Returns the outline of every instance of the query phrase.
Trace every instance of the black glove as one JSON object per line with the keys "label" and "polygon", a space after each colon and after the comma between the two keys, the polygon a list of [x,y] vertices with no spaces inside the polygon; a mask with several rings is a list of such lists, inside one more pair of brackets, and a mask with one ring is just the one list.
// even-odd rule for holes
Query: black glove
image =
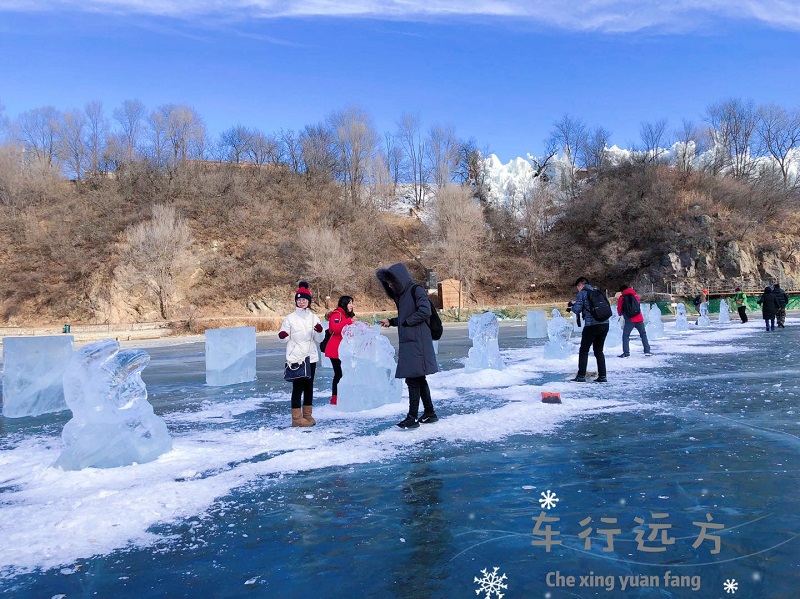
{"label": "black glove", "polygon": [[571,312],[572,310],[572,306],[575,304],[571,301],[567,303],[566,313],[567,312]]}

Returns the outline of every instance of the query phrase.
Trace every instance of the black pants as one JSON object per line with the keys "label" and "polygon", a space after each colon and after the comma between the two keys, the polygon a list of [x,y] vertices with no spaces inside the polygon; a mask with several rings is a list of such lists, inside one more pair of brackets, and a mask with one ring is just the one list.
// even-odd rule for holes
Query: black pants
{"label": "black pants", "polygon": [[589,351],[590,347],[592,348],[597,362],[598,377],[606,377],[606,365],[603,350],[606,337],[609,331],[609,323],[604,323],[585,326],[582,333],[579,355],[578,376],[585,376],[587,368]]}
{"label": "black pants", "polygon": [[740,318],[743,323],[747,323],[748,319],[746,312],[746,307],[743,305],[737,308],[738,313]]}
{"label": "black pants", "polygon": [[330,358],[334,372],[334,375],[332,385],[332,395],[338,395],[338,384],[341,379],[343,375],[341,363],[341,360],[336,358]]}
{"label": "black pants", "polygon": [[430,391],[425,375],[418,377],[405,378],[409,393],[409,410],[408,414],[417,419],[420,400],[421,398],[424,408],[424,412],[429,414],[434,412]]}
{"label": "black pants", "polygon": [[292,384],[291,407],[293,409],[301,408],[301,397],[302,399],[302,405],[312,405],[313,399],[313,386],[316,366],[316,362],[311,362],[310,367],[311,378],[293,380]]}

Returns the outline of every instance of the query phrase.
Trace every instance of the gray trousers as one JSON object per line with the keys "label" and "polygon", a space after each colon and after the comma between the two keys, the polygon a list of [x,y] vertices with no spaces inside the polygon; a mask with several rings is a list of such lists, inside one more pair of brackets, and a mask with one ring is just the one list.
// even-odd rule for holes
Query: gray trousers
{"label": "gray trousers", "polygon": [[638,332],[643,343],[644,353],[650,353],[650,347],[647,336],[644,322],[633,322],[627,317],[625,317],[625,322],[623,328],[622,340],[623,354],[628,355],[630,354],[629,345],[629,338],[632,330],[635,328]]}

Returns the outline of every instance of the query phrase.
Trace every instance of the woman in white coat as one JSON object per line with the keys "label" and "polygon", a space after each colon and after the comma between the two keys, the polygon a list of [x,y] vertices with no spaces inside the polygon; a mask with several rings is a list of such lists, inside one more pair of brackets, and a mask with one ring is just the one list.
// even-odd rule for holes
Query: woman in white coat
{"label": "woman in white coat", "polygon": [[308,358],[310,365],[310,377],[292,381],[291,409],[292,419],[292,426],[305,427],[316,425],[316,421],[312,418],[313,388],[314,378],[318,356],[317,345],[324,337],[324,330],[317,315],[310,311],[312,297],[308,282],[300,281],[295,296],[295,310],[284,319],[278,334],[279,340],[286,345],[286,363],[291,364],[300,364]]}

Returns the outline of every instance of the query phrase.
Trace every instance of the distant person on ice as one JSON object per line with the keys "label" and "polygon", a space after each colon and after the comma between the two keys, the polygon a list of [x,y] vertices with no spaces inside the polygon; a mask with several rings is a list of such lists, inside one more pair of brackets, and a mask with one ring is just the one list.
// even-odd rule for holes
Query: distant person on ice
{"label": "distant person on ice", "polygon": [[[588,363],[589,348],[592,347],[597,363],[598,375],[594,382],[603,383],[607,382],[605,357],[603,351],[605,340],[609,331],[609,319],[611,315],[610,307],[608,311],[608,316],[602,320],[597,320],[592,313],[589,297],[590,292],[594,295],[595,290],[589,283],[586,277],[581,277],[576,280],[577,298],[570,307],[575,314],[583,319],[584,325],[579,352],[578,372],[572,382],[586,382],[586,374]],[[605,299],[605,303],[607,306],[609,300]]]}
{"label": "distant person on ice", "polygon": [[624,316],[624,323],[622,335],[622,354],[618,357],[625,358],[630,357],[629,342],[630,334],[635,327],[642,342],[645,356],[652,356],[643,317],[640,307],[640,299],[633,288],[623,283],[618,290],[622,293],[617,301],[617,314]]}
{"label": "distant person on ice", "polygon": [[[406,418],[396,425],[402,429],[415,428],[422,424],[437,422],[438,418],[435,412],[426,375],[437,373],[438,369],[429,322],[432,312],[431,305],[425,289],[415,283],[403,264],[397,263],[385,269],[379,269],[376,274],[388,297],[394,301],[399,315],[395,318],[379,320],[382,327],[398,326],[399,350],[396,378],[404,378],[408,387],[409,395],[409,409]],[[424,414],[417,419],[420,399],[424,407]]]}
{"label": "distant person on ice", "polygon": [[317,424],[312,415],[313,387],[316,365],[318,358],[317,344],[324,339],[324,330],[317,315],[310,311],[312,296],[308,283],[300,280],[295,296],[295,310],[284,319],[278,334],[279,340],[286,345],[286,364],[299,364],[308,359],[310,364],[310,377],[292,380],[291,409],[292,427],[308,427]]}
{"label": "distant person on ice", "polygon": [[786,310],[789,300],[788,294],[782,289],[778,283],[775,283],[772,288],[777,305],[776,318],[778,328],[785,328]]}
{"label": "distant person on ice", "polygon": [[328,329],[330,336],[324,350],[325,356],[331,360],[334,374],[332,385],[332,390],[331,405],[337,405],[338,385],[343,375],[342,364],[339,355],[339,347],[342,341],[342,331],[344,327],[353,323],[354,312],[353,309],[353,297],[349,296],[341,296],[338,301],[337,308],[332,311],[329,316],[329,325]]}
{"label": "distant person on ice", "polygon": [[767,332],[776,330],[775,323],[777,312],[779,308],[778,302],[771,286],[769,286],[764,289],[762,296],[757,300],[757,304],[761,306],[763,319],[764,319]]}
{"label": "distant person on ice", "polygon": [[736,287],[736,293],[733,297],[733,301],[735,305],[741,321],[742,323],[746,323],[748,319],[746,311],[747,307],[746,308],[747,295],[743,292],[741,287]]}

